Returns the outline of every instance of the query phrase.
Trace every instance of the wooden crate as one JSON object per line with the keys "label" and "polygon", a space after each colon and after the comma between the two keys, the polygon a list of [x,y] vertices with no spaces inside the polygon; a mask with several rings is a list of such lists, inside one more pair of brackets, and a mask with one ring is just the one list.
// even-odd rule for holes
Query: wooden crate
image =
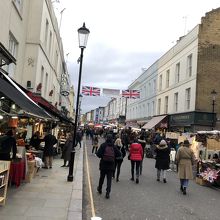
{"label": "wooden crate", "polygon": [[196,183],[202,186],[206,186],[209,185],[208,182],[199,177],[196,177]]}

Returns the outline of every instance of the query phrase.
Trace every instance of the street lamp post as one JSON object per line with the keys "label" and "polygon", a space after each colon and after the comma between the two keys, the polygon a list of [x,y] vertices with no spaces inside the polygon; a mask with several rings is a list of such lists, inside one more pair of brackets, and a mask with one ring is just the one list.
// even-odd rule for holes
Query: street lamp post
{"label": "street lamp post", "polygon": [[73,180],[73,170],[74,166],[75,150],[76,136],[78,121],[79,102],[80,96],[81,78],[82,71],[83,55],[84,49],[86,48],[89,32],[90,34],[89,28],[88,30],[85,26],[85,23],[82,24],[84,25],[80,28],[78,30],[79,48],[81,48],[80,63],[79,74],[78,85],[77,98],[76,103],[75,122],[73,136],[73,144],[71,154],[71,158],[69,162],[69,173],[67,179],[67,181],[72,182]]}
{"label": "street lamp post", "polygon": [[212,130],[214,130],[215,119],[214,114],[215,116],[215,102],[217,93],[214,88],[211,93],[212,97]]}

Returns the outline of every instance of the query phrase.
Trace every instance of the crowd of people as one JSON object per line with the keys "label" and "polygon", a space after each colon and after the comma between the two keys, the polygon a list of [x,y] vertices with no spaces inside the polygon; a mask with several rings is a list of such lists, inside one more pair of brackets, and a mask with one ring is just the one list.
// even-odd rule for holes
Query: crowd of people
{"label": "crowd of people", "polygon": [[[166,173],[169,168],[170,170],[170,152],[173,147],[176,151],[176,159],[175,161],[178,167],[178,175],[180,179],[180,189],[184,196],[186,193],[189,181],[189,180],[193,178],[192,166],[194,162],[194,156],[193,152],[190,148],[190,143],[186,140],[181,144],[174,143],[170,140],[165,138],[164,134],[153,132],[148,132],[143,129],[139,132],[134,132],[129,128],[116,133],[113,132],[113,129],[105,130],[99,133],[98,129],[91,130],[85,134],[87,134],[87,138],[91,138],[92,142],[92,153],[95,153],[100,160],[99,166],[100,174],[99,183],[97,189],[98,193],[102,195],[102,189],[105,177],[107,178],[106,198],[110,198],[111,186],[112,179],[115,178],[117,183],[120,178],[120,170],[123,160],[127,154],[129,160],[131,165],[131,175],[130,180],[138,184],[140,180],[139,177],[142,173],[144,157],[144,153],[146,153],[146,145],[151,145],[155,160],[156,176],[156,181],[162,181],[163,183],[167,183],[167,177]],[[99,145],[99,137],[101,136],[105,138],[105,142]]]}
{"label": "crowd of people", "polygon": [[[85,128],[87,129],[78,129],[76,133],[76,142],[73,146],[73,133],[68,133],[64,144],[62,147],[62,158],[64,162],[61,167],[68,167],[72,149],[78,145],[81,149],[81,143],[84,133],[86,134],[86,138],[90,139],[92,144],[92,154],[93,154],[100,158],[99,168],[100,170],[100,174],[99,183],[97,189],[98,193],[102,194],[102,189],[105,177],[107,178],[106,198],[110,198],[112,177],[116,179],[116,183],[120,181],[120,176],[121,166],[126,155],[130,161],[131,167],[131,175],[130,180],[138,184],[140,180],[139,177],[142,173],[144,157],[144,153],[149,157],[149,153],[146,148],[146,145],[151,146],[151,154],[155,159],[156,177],[156,181],[162,181],[163,183],[167,183],[167,170],[170,169],[170,156],[171,148],[176,149],[176,156],[175,161],[178,168],[178,174],[180,181],[180,189],[184,196],[186,193],[189,181],[189,180],[193,178],[192,166],[194,162],[194,156],[193,152],[190,148],[190,144],[188,140],[186,140],[182,143],[178,144],[168,139],[166,139],[163,133],[142,130],[139,132],[133,132],[131,128],[119,130],[117,128],[107,129]],[[46,142],[43,150],[44,156],[44,169],[52,168],[53,159],[54,151],[53,153],[54,146],[58,141],[54,135],[53,136],[50,129],[46,134],[42,140],[40,137],[39,132],[35,132],[31,138],[29,146],[33,146],[37,151],[40,147],[41,142]],[[13,152],[12,159],[16,157],[16,144],[15,133],[11,128],[0,140],[0,160],[10,160],[11,158],[10,152]],[[100,137],[104,138],[105,142],[101,143]]]}

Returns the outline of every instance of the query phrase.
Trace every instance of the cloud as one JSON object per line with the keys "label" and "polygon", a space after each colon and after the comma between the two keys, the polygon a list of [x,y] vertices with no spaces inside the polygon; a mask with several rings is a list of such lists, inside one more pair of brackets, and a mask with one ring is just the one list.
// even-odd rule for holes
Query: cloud
{"label": "cloud", "polygon": [[[135,52],[129,53],[121,52],[112,48],[105,47],[104,45],[97,45],[97,47],[93,47],[90,51],[88,47],[84,53],[84,57],[82,69],[82,74],[81,85],[97,87],[101,88],[120,89],[127,89],[130,84],[142,73],[142,68],[147,68],[161,56],[161,53],[151,52],[153,53]],[[107,97],[85,97],[86,102],[82,103],[82,109],[86,112],[99,106],[105,106],[110,99]],[[77,91],[79,71],[79,64],[71,62],[68,65],[69,73],[73,82],[75,87],[75,91]]]}

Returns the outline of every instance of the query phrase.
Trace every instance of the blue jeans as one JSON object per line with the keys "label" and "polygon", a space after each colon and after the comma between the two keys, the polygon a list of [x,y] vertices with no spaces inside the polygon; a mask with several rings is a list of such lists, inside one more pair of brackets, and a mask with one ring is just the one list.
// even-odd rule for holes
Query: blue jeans
{"label": "blue jeans", "polygon": [[187,188],[189,184],[189,180],[187,179],[180,179],[180,182],[181,186],[186,187]]}

